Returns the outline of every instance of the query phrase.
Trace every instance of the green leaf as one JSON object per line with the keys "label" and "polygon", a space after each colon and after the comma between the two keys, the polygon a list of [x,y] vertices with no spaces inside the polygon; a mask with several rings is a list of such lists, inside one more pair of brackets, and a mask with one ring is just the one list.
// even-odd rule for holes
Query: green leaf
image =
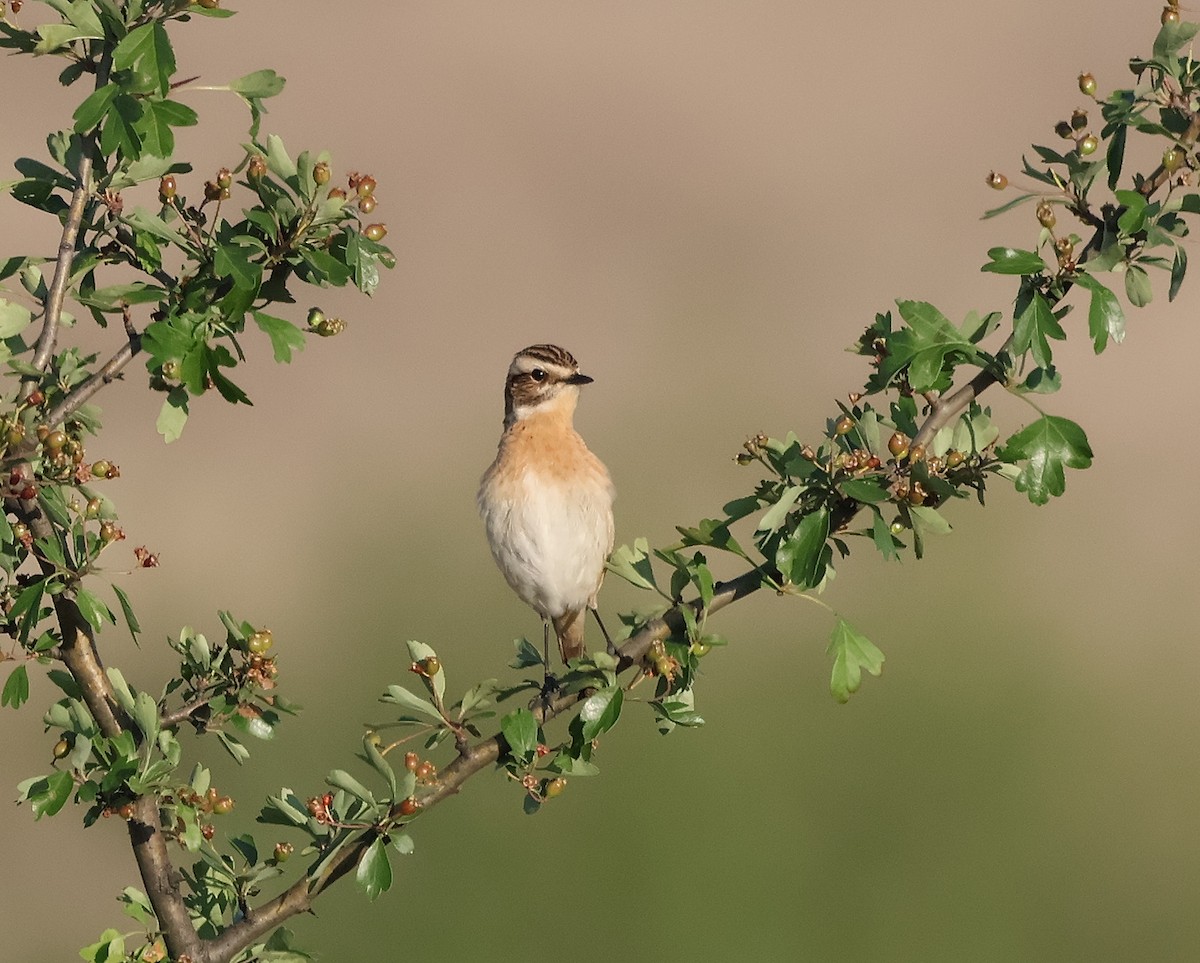
{"label": "green leaf", "polygon": [[888,377],[907,364],[909,371],[909,383],[914,390],[923,391],[942,388],[949,384],[948,357],[953,356],[969,359],[978,358],[978,348],[933,305],[926,302],[898,300],[898,311],[908,326],[892,334],[891,343],[892,354],[888,356],[886,373]]}
{"label": "green leaf", "polygon": [[1052,353],[1047,339],[1065,340],[1066,336],[1045,297],[1026,281],[1022,286],[1015,304],[1013,351],[1017,357],[1032,349],[1033,358],[1039,367],[1046,368],[1052,364]]}
{"label": "green leaf", "polygon": [[269,69],[263,69],[244,76],[228,83],[229,89],[243,97],[261,99],[275,96],[282,92],[286,81],[274,71]]}
{"label": "green leaf", "polygon": [[1117,126],[1108,143],[1106,154],[1106,164],[1108,171],[1108,186],[1111,191],[1119,181],[1123,167],[1127,137],[1127,127],[1122,124]]}
{"label": "green leaf", "polygon": [[1065,490],[1064,466],[1083,470],[1092,463],[1092,453],[1082,428],[1070,420],[1055,416],[1044,416],[1012,436],[997,453],[1002,460],[1014,463],[1027,462],[1015,480],[1016,490],[1026,492],[1033,504],[1046,504],[1051,496],[1061,496]]}
{"label": "green leaf", "polygon": [[927,506],[912,506],[908,510],[910,516],[921,528],[924,532],[932,534],[949,534],[952,530],[950,523],[934,508]]}
{"label": "green leaf", "polygon": [[140,102],[128,94],[119,93],[113,100],[106,113],[100,141],[103,152],[107,154],[119,153],[123,158],[136,159],[141,155],[141,139],[136,128],[143,114],[143,108]]}
{"label": "green leaf", "polygon": [[543,654],[527,639],[523,637],[514,640],[516,655],[513,661],[509,663],[511,668],[520,669],[544,664]]}
{"label": "green leaf", "polygon": [[1118,219],[1117,226],[1122,235],[1129,236],[1142,230],[1146,221],[1147,200],[1139,191],[1131,190],[1116,190],[1115,196],[1124,209]]}
{"label": "green leaf", "polygon": [[0,339],[6,339],[18,335],[28,326],[32,319],[31,312],[22,305],[0,298]]}
{"label": "green leaf", "polygon": [[272,345],[275,360],[280,363],[291,363],[293,350],[302,350],[306,342],[305,335],[298,327],[287,320],[271,316],[259,311],[253,311],[252,315],[256,323],[263,332],[267,334]]}
{"label": "green leaf", "polygon": [[1100,354],[1107,345],[1109,338],[1115,343],[1120,343],[1124,339],[1125,317],[1116,295],[1095,277],[1081,272],[1074,277],[1077,284],[1091,292],[1089,311],[1089,332],[1093,340],[1095,353]]}
{"label": "green leaf", "polygon": [[218,276],[231,278],[237,288],[248,290],[256,290],[261,280],[261,267],[251,262],[247,250],[237,244],[217,244],[213,264],[214,271]]}
{"label": "green leaf", "polygon": [[[636,587],[653,591],[660,591],[656,584],[647,539],[638,537],[634,542],[632,547],[624,545],[619,546],[611,555],[607,562],[607,569]],[[540,664],[540,657],[536,662],[526,664]]]}
{"label": "green leaf", "polygon": [[609,730],[615,725],[619,717],[623,703],[623,688],[617,685],[596,692],[585,701],[580,711],[580,717],[583,723],[583,738],[590,742]]}
{"label": "green leaf", "polygon": [[110,83],[97,89],[82,102],[73,114],[75,122],[74,131],[81,134],[91,130],[99,124],[107,113],[115,97],[120,91],[120,87],[114,83]]}
{"label": "green leaf", "polygon": [[1008,247],[994,247],[987,252],[991,260],[981,267],[981,271],[1009,275],[1037,275],[1046,269],[1045,263],[1037,253]]}
{"label": "green leaf", "polygon": [[74,784],[71,773],[62,771],[37,780],[27,793],[35,820],[39,819],[43,816],[53,816],[60,811],[68,799]]}
{"label": "green leaf", "polygon": [[860,688],[863,669],[876,677],[880,675],[885,658],[882,652],[872,643],[853,629],[845,620],[839,617],[832,633],[827,652],[833,659],[830,688],[831,693],[838,702],[846,703],[852,694]]}
{"label": "green leaf", "polygon": [[16,710],[29,699],[29,683],[27,669],[24,664],[20,664],[9,675],[0,694],[0,706],[10,706]]}
{"label": "green leaf", "polygon": [[327,784],[344,791],[364,802],[372,806],[376,805],[376,800],[366,787],[360,782],[344,770],[337,769],[332,771],[326,779]]}
{"label": "green leaf", "polygon": [[531,711],[526,708],[519,708],[501,718],[501,730],[509,747],[510,755],[520,763],[532,758],[538,743],[538,724]]}
{"label": "green leaf", "polygon": [[998,207],[988,210],[983,214],[981,219],[988,219],[1007,212],[1012,209],[1033,199],[1042,196],[1037,194],[1023,194]]}
{"label": "green leaf", "polygon": [[1153,53],[1154,58],[1160,60],[1169,60],[1183,46],[1193,39],[1200,29],[1200,25],[1179,20],[1163,24],[1154,42]]}
{"label": "green leaf", "polygon": [[1148,274],[1145,269],[1137,265],[1130,265],[1125,272],[1125,287],[1126,295],[1131,304],[1137,307],[1143,307],[1151,301],[1153,296],[1152,287]]}
{"label": "green leaf", "polygon": [[761,516],[756,527],[756,531],[765,532],[772,532],[778,530],[785,522],[788,514],[805,491],[807,486],[787,486],[781,493],[778,500]]}
{"label": "green leaf", "polygon": [[790,537],[781,544],[776,554],[776,564],[786,580],[798,586],[812,588],[819,584],[825,575],[826,542],[830,529],[830,519],[828,509],[822,506],[804,517]]}
{"label": "green leaf", "polygon": [[86,589],[81,588],[77,591],[76,602],[82,615],[96,631],[100,631],[106,621],[115,624],[116,618],[102,600]]}
{"label": "green leaf", "polygon": [[158,709],[154,699],[147,692],[138,692],[135,698],[131,716],[143,735],[143,744],[153,742],[157,736],[159,729]]}
{"label": "green leaf", "polygon": [[863,479],[848,479],[838,483],[838,488],[847,496],[857,501],[867,504],[874,504],[888,500],[889,496],[885,480],[881,478],[873,479],[861,478]]}
{"label": "green leaf", "polygon": [[397,705],[407,711],[428,716],[440,720],[441,716],[431,703],[398,685],[389,685],[380,701]]}
{"label": "green leaf", "polygon": [[899,559],[899,551],[904,544],[891,533],[890,526],[879,509],[873,509],[874,516],[872,530],[873,541],[877,548],[886,560]]}
{"label": "green leaf", "polygon": [[391,888],[393,878],[384,839],[378,836],[371,844],[361,858],[356,873],[356,881],[365,892],[369,900],[373,901]]}
{"label": "green leaf", "polygon": [[98,942],[80,949],[79,956],[89,963],[122,963],[129,958],[125,952],[124,936],[114,929],[106,929]]}
{"label": "green leaf", "polygon": [[189,415],[188,396],[186,389],[179,387],[174,387],[168,393],[156,420],[156,429],[163,438],[165,443],[171,443],[180,437]]}
{"label": "green leaf", "polygon": [[118,70],[134,69],[137,87],[144,91],[154,90],[165,97],[170,89],[170,79],[176,69],[175,56],[166,29],[159,20],[132,29],[113,50],[113,66]]}
{"label": "green leaf", "polygon": [[1169,302],[1174,300],[1180,288],[1187,270],[1187,254],[1182,245],[1178,245],[1175,250],[1174,258],[1172,263],[1168,296]]}

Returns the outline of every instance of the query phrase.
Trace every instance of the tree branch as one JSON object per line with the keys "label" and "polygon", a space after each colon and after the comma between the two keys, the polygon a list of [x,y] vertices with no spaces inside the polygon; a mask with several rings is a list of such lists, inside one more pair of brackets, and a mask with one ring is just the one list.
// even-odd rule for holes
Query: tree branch
{"label": "tree branch", "polygon": [[75,388],[47,413],[45,422],[52,425],[61,423],[101,389],[116,379],[118,375],[142,349],[141,334],[131,327],[126,327],[128,339],[123,346],[108,359],[103,366]]}
{"label": "tree branch", "polygon": [[[217,937],[203,942],[203,948],[193,958],[196,963],[222,963],[296,914],[310,910],[313,900],[323,891],[355,868],[363,854],[380,833],[372,828],[342,848],[318,879],[301,878],[281,895],[257,908],[250,909],[242,919],[230,925]],[[459,754],[440,774],[436,783],[417,799],[424,812],[457,794],[468,779],[499,760],[509,748],[503,736],[498,734],[460,750]],[[618,648],[618,674],[639,665],[653,643],[686,630],[686,623],[679,606],[643,625],[639,631]],[[717,586],[707,612],[713,613],[751,594],[766,584],[761,570],[754,569]],[[558,695],[545,708],[538,706],[532,711],[540,724],[562,714],[588,697],[592,689]],[[398,803],[389,814],[389,820],[403,820]],[[704,610],[697,600],[687,604],[698,615]]]}
{"label": "tree branch", "polygon": [[78,233],[87,201],[91,193],[91,182],[93,139],[89,136],[84,141],[76,174],[76,184],[63,229],[57,255],[55,272],[44,303],[43,325],[31,362],[38,370],[45,371],[55,348],[62,310],[71,274]]}

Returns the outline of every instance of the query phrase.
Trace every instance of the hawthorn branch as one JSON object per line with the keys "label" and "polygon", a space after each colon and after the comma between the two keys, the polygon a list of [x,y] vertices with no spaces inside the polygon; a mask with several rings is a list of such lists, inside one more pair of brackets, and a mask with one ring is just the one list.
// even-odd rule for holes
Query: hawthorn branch
{"label": "hawthorn branch", "polygon": [[49,287],[44,305],[42,329],[31,362],[39,371],[44,371],[49,363],[56,345],[62,310],[71,274],[79,229],[83,219],[84,210],[91,193],[91,183],[93,139],[89,136],[84,142],[76,175],[76,183],[60,240],[53,279]]}
{"label": "hawthorn branch", "polygon": [[[383,830],[371,828],[343,847],[317,879],[302,878],[279,896],[259,907],[249,908],[243,918],[227,927],[219,936],[202,942],[202,948],[193,957],[194,963],[223,963],[293,916],[310,910],[314,899],[337,881],[354,870],[363,855]],[[458,756],[440,773],[436,784],[417,799],[424,812],[455,795],[470,778],[501,759],[509,748],[501,732],[486,739],[460,748]],[[687,630],[681,606],[677,606],[663,615],[646,623],[617,650],[619,674],[640,664],[653,643]],[[753,593],[766,584],[763,570],[755,568],[717,586],[707,612],[713,613]],[[533,711],[539,725],[565,713],[592,694],[592,689],[558,695],[545,707],[539,705]],[[403,820],[398,804],[390,812],[386,822]],[[686,604],[697,615],[704,611],[698,600]]]}
{"label": "hawthorn branch", "polygon": [[98,370],[77,386],[46,414],[45,422],[49,424],[59,424],[82,406],[90,398],[117,378],[120,373],[142,349],[142,335],[127,321],[126,326],[127,340]]}

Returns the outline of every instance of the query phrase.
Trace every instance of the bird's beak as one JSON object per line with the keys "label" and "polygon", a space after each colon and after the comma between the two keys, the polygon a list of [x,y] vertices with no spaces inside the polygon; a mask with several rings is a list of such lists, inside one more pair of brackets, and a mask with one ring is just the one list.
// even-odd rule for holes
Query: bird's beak
{"label": "bird's beak", "polygon": [[580,385],[592,383],[594,379],[589,376],[576,372],[567,379],[567,384]]}

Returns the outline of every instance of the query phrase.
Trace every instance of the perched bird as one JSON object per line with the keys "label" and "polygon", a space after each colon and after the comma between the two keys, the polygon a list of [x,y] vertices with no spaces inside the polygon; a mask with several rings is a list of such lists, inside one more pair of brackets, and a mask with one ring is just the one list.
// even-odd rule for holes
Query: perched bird
{"label": "perched bird", "polygon": [[505,418],[497,456],[481,480],[478,502],[492,554],[512,590],[542,617],[546,667],[549,674],[549,626],[553,625],[563,662],[584,655],[584,609],[592,610],[611,651],[612,645],[595,606],[614,536],[612,505],[615,493],[608,471],[572,427],[580,387],[594,379],[580,373],[575,357],[559,346],[538,343],[517,353],[509,367],[505,387]]}

